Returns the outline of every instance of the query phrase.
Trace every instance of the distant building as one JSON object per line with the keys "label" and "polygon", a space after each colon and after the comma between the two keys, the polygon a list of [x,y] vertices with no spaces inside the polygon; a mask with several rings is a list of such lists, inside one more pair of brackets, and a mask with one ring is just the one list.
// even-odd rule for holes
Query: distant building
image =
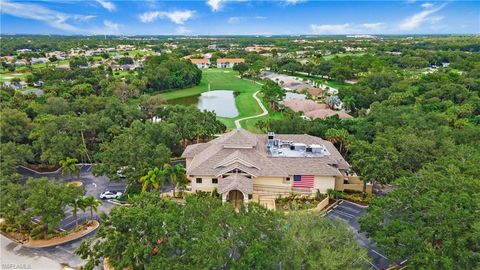
{"label": "distant building", "polygon": [[14,62],[15,66],[23,66],[27,65],[27,61],[23,60],[19,60]]}
{"label": "distant building", "polygon": [[44,91],[42,89],[32,88],[33,89],[29,89],[27,90],[21,91],[21,94],[26,95],[33,94],[37,96],[38,97],[40,97],[44,95]]}
{"label": "distant building", "polygon": [[269,51],[273,49],[273,47],[271,46],[264,46],[256,45],[254,46],[249,46],[245,48],[245,51],[250,52],[258,52],[256,53],[263,51]]}
{"label": "distant building", "polygon": [[221,58],[217,59],[217,68],[233,68],[234,65],[239,63],[243,63],[245,62],[244,59],[240,58]]}
{"label": "distant building", "polygon": [[32,58],[31,60],[31,64],[34,64],[45,63],[49,61],[48,58],[42,57],[40,58]]}
{"label": "distant building", "polygon": [[203,58],[201,59],[189,59],[191,62],[199,68],[203,69],[204,68],[209,68],[210,66],[210,60],[208,59]]}
{"label": "distant building", "polygon": [[28,84],[26,82],[22,81],[18,82],[3,82],[4,87],[8,87],[13,89],[16,90],[22,89],[28,86]]}
{"label": "distant building", "polygon": [[20,53],[30,52],[33,50],[29,49],[18,49],[17,52]]}

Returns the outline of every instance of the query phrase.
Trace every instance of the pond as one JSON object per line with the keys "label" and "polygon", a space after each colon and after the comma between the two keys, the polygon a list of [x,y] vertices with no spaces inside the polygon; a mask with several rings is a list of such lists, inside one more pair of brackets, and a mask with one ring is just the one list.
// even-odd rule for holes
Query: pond
{"label": "pond", "polygon": [[301,94],[293,92],[288,92],[287,90],[286,94],[285,99],[297,99],[304,100],[306,99],[306,95],[305,94]]}
{"label": "pond", "polygon": [[175,99],[169,101],[168,104],[194,105],[201,110],[214,111],[217,116],[231,118],[238,116],[238,110],[235,104],[235,92],[230,90],[217,90],[205,92],[199,95],[192,96]]}

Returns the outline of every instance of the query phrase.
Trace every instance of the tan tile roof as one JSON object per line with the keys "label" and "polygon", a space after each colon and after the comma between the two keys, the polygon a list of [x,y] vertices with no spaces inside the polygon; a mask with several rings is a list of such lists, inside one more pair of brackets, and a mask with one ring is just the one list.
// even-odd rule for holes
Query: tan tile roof
{"label": "tan tile roof", "polygon": [[353,117],[348,114],[348,113],[341,111],[337,111],[330,109],[318,109],[320,110],[315,110],[306,112],[304,113],[307,117],[315,119],[318,118],[322,119],[336,115],[341,119],[349,119]]}
{"label": "tan tile roof", "polygon": [[312,100],[302,100],[293,98],[291,99],[287,99],[283,101],[283,104],[291,109],[296,112],[303,112],[305,116],[312,118],[319,118],[323,119],[334,115],[338,115],[342,119],[348,119],[353,117],[345,112],[341,111],[336,111],[331,109],[325,104],[319,104]]}
{"label": "tan tile roof", "polygon": [[217,63],[241,63],[245,62],[245,60],[241,58],[219,58],[218,60],[217,58]]}
{"label": "tan tile roof", "polygon": [[200,59],[189,59],[191,62],[195,64],[200,63],[204,63],[208,64],[211,62],[209,61],[211,60],[202,58]]}
{"label": "tan tile roof", "polygon": [[319,89],[321,88],[311,87],[306,90],[311,96],[318,97],[322,97],[323,95],[323,90]]}
{"label": "tan tile roof", "polygon": [[[207,143],[187,147],[182,157],[193,157],[191,164],[187,169],[187,175],[219,176],[235,169],[239,169],[254,176],[286,177],[297,174],[310,174],[322,176],[329,176],[340,175],[339,169],[348,169],[349,165],[337,150],[333,144],[318,137],[307,135],[298,135],[294,134],[288,135],[279,134],[275,135],[277,139],[309,144],[315,144],[324,145],[330,154],[329,156],[313,157],[272,157],[266,152],[267,135],[256,135],[241,129],[236,129],[217,138]],[[234,142],[237,138],[240,142]]]}
{"label": "tan tile roof", "polygon": [[188,157],[193,157],[197,154],[202,151],[210,145],[207,143],[196,143],[198,144],[188,145],[182,154],[182,156],[183,158]]}

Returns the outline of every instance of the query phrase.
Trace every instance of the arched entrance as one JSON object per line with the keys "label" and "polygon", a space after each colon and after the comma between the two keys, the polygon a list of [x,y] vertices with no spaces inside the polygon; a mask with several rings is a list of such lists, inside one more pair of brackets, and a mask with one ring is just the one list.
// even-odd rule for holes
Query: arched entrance
{"label": "arched entrance", "polygon": [[235,208],[239,209],[244,200],[244,196],[243,193],[238,190],[233,190],[229,191],[227,200],[233,204]]}

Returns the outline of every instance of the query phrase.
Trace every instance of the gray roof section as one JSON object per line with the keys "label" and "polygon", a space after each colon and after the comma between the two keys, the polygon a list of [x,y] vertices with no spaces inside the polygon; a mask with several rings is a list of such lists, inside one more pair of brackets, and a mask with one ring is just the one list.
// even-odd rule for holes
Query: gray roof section
{"label": "gray roof section", "polygon": [[218,192],[221,194],[228,192],[232,190],[238,190],[245,194],[252,194],[253,192],[253,184],[252,179],[250,179],[242,175],[238,174],[233,174],[229,176],[221,179],[219,179],[218,188]]}
{"label": "gray roof section", "polygon": [[[267,135],[256,135],[242,129],[236,129],[217,138],[207,143],[199,144],[188,146],[181,157],[189,157],[193,158],[191,163],[187,170],[187,174],[192,175],[217,176],[237,168],[254,176],[286,177],[298,174],[304,175],[331,176],[341,175],[339,169],[347,170],[350,167],[332,143],[315,136],[291,134],[287,135],[274,135],[278,139],[291,141],[308,144],[323,144],[331,154],[327,156],[313,157],[272,157],[266,152]],[[240,142],[236,142],[237,138]]]}

